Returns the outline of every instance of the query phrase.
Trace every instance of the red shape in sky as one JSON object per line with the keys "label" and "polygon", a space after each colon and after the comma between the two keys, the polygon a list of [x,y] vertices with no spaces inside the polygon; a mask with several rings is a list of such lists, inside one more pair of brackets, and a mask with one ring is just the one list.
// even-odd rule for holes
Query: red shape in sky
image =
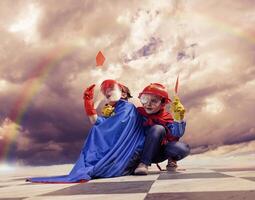
{"label": "red shape in sky", "polygon": [[105,60],[105,58],[101,51],[99,51],[96,57],[96,66],[102,66]]}
{"label": "red shape in sky", "polygon": [[179,75],[178,75],[175,85],[175,94],[179,93],[178,92],[179,80]]}

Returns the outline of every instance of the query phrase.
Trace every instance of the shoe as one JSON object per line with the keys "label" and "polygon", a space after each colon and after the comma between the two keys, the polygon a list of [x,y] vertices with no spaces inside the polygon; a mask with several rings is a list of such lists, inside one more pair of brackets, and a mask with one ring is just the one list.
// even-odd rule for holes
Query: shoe
{"label": "shoe", "polygon": [[136,169],[135,168],[134,174],[137,175],[147,175],[148,173],[148,166],[143,163],[140,163]]}
{"label": "shoe", "polygon": [[171,159],[168,159],[168,163],[166,167],[166,170],[169,171],[176,171],[177,167],[178,167],[177,162]]}

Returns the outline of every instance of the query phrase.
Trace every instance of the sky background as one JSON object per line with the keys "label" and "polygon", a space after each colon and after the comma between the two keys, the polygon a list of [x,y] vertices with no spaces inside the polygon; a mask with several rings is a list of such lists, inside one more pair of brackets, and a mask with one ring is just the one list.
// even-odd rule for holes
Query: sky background
{"label": "sky background", "polygon": [[[223,145],[233,145],[237,148],[248,147],[254,150],[255,130],[254,122],[255,114],[254,102],[255,72],[255,0],[158,0],[125,1],[79,0],[50,0],[1,0],[0,6],[0,161],[13,160],[18,163],[29,165],[43,165],[75,162],[90,127],[88,119],[84,112],[82,98],[84,89],[93,83],[98,85],[105,79],[115,79],[129,87],[134,97],[132,102],[139,106],[138,94],[149,83],[158,82],[164,84],[172,97],[176,76],[180,74],[179,95],[186,109],[187,128],[183,140],[191,145],[193,154],[212,150]],[[95,56],[100,49],[107,58],[103,67],[96,67]],[[100,94],[96,100],[100,101]]]}

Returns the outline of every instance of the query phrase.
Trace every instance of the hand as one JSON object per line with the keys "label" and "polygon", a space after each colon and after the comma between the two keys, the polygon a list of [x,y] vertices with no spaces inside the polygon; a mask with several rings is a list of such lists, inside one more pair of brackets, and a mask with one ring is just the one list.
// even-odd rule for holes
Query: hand
{"label": "hand", "polygon": [[92,85],[85,90],[84,93],[83,99],[86,100],[92,100],[94,97],[94,92],[95,84]]}
{"label": "hand", "polygon": [[90,116],[96,115],[96,111],[94,107],[94,100],[93,102],[94,94],[94,90],[95,84],[93,84],[84,91],[84,97],[83,95],[84,103],[84,107],[85,111],[89,117]]}
{"label": "hand", "polygon": [[113,115],[114,113],[114,107],[110,105],[105,105],[102,110],[102,115],[105,117],[109,117]]}
{"label": "hand", "polygon": [[180,101],[179,97],[177,96],[175,96],[173,101],[171,105],[171,110],[174,116],[174,120],[177,121],[183,120],[185,112],[185,108],[184,107]]}

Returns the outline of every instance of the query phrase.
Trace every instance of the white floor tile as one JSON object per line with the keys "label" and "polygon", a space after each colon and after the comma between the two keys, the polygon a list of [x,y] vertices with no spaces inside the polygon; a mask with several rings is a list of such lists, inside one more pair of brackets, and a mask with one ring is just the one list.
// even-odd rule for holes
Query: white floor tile
{"label": "white floor tile", "polygon": [[226,191],[247,190],[255,190],[255,182],[239,178],[211,178],[209,179],[186,179],[164,180],[158,180],[153,184],[149,193],[163,193],[167,192],[171,193],[172,192],[191,192],[212,191]]}
{"label": "white floor tile", "polygon": [[63,196],[53,196],[35,197],[27,198],[24,200],[71,200],[69,199],[76,200],[124,200],[128,199],[137,200],[142,200],[145,198],[146,194],[147,193],[136,193],[134,194],[111,194],[93,195],[81,195]]}
{"label": "white floor tile", "polygon": [[255,171],[235,171],[231,172],[220,172],[225,174],[228,175],[238,177],[255,177]]}
{"label": "white floor tile", "polygon": [[31,184],[29,183],[25,185],[21,185],[17,186],[17,185],[6,187],[0,188],[0,194],[1,198],[8,198],[25,197],[29,197],[43,194],[57,190],[69,187],[76,184]]}

